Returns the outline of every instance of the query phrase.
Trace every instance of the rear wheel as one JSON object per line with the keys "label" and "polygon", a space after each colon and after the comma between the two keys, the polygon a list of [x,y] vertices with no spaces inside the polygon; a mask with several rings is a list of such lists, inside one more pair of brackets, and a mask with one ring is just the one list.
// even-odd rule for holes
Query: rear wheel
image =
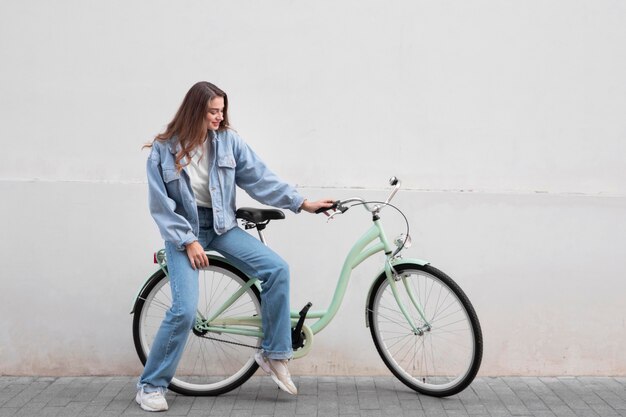
{"label": "rear wheel", "polygon": [[[440,397],[453,395],[465,389],[474,379],[479,369],[482,357],[482,335],[479,321],[469,300],[458,285],[447,275],[433,267],[414,264],[402,264],[395,267],[400,279],[394,282],[400,299],[416,327],[421,329],[422,334],[416,334],[409,325],[392,292],[392,287],[385,274],[380,275],[374,285],[369,299],[367,312],[370,329],[375,345],[381,357],[392,373],[406,385],[423,394]],[[412,299],[423,309],[424,319],[419,313]]]}
{"label": "rear wheel", "polygon": [[[227,392],[238,387],[250,378],[258,368],[254,358],[255,349],[260,347],[262,339],[258,337],[229,334],[225,333],[217,334],[209,332],[204,334],[190,331],[183,355],[169,389],[181,394],[198,396],[217,395]],[[151,278],[142,291],[135,305],[133,324],[133,334],[135,346],[142,363],[145,363],[154,338],[166,313],[171,308],[171,295],[168,276],[160,269]],[[198,312],[206,319],[234,293],[248,282],[249,278],[240,271],[223,261],[211,259],[209,267],[199,271],[199,293]],[[260,294],[256,286],[252,285],[218,317],[220,318],[250,316],[261,316]]]}

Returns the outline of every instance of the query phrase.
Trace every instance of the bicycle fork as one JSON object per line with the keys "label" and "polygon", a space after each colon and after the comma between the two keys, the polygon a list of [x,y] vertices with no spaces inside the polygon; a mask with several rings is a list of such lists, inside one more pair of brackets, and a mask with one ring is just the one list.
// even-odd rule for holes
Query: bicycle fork
{"label": "bicycle fork", "polygon": [[[408,284],[406,278],[397,272],[391,263],[391,259],[387,259],[385,265],[385,273],[389,282],[392,292],[401,311],[415,335],[421,336],[433,328],[426,318],[423,310],[417,300],[412,289]],[[402,281],[405,289],[413,306],[417,311],[423,321],[424,325],[417,327],[407,309],[398,292],[397,282]]]}

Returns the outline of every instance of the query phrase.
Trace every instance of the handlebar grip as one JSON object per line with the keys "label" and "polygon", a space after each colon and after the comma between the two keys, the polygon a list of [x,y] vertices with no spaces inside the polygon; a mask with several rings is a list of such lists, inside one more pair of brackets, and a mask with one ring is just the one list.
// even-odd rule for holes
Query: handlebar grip
{"label": "handlebar grip", "polygon": [[324,207],[316,210],[315,213],[318,214],[325,212],[329,210],[333,210],[337,208],[340,202],[338,199],[337,201],[335,201],[331,207]]}

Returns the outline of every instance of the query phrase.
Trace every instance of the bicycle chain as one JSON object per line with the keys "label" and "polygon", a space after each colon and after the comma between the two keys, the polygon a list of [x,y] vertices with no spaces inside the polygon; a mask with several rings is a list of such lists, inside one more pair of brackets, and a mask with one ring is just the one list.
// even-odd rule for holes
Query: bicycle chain
{"label": "bicycle chain", "polygon": [[225,340],[211,337],[202,335],[198,335],[198,337],[199,337],[211,340],[222,342],[239,346],[251,348],[257,350],[261,350],[261,348],[256,346],[244,344],[242,343]]}
{"label": "bicycle chain", "polygon": [[256,346],[244,344],[242,343],[225,340],[202,335],[196,335],[199,337],[204,338],[210,340],[227,343],[230,344],[239,346],[251,348],[257,350],[262,350],[262,348]]}

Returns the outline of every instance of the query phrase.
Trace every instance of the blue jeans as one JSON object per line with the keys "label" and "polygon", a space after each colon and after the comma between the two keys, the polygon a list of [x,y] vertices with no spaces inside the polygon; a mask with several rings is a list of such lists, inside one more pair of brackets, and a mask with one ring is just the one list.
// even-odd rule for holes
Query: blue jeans
{"label": "blue jeans", "polygon": [[[264,339],[261,345],[265,355],[272,359],[288,359],[292,356],[289,296],[289,268],[285,261],[269,248],[240,228],[236,227],[221,235],[217,235],[213,228],[213,214],[211,209],[198,207],[200,226],[199,241],[205,249],[217,251],[247,275],[259,277],[261,284],[261,308]],[[199,295],[198,280],[198,271],[192,269],[185,251],[177,251],[173,243],[165,242],[165,246],[172,297],[172,306],[167,312],[154,340],[143,372],[139,380],[138,388],[144,387],[147,392],[154,391],[161,387],[167,387],[174,375],[185,346],[189,333],[194,326]]]}

